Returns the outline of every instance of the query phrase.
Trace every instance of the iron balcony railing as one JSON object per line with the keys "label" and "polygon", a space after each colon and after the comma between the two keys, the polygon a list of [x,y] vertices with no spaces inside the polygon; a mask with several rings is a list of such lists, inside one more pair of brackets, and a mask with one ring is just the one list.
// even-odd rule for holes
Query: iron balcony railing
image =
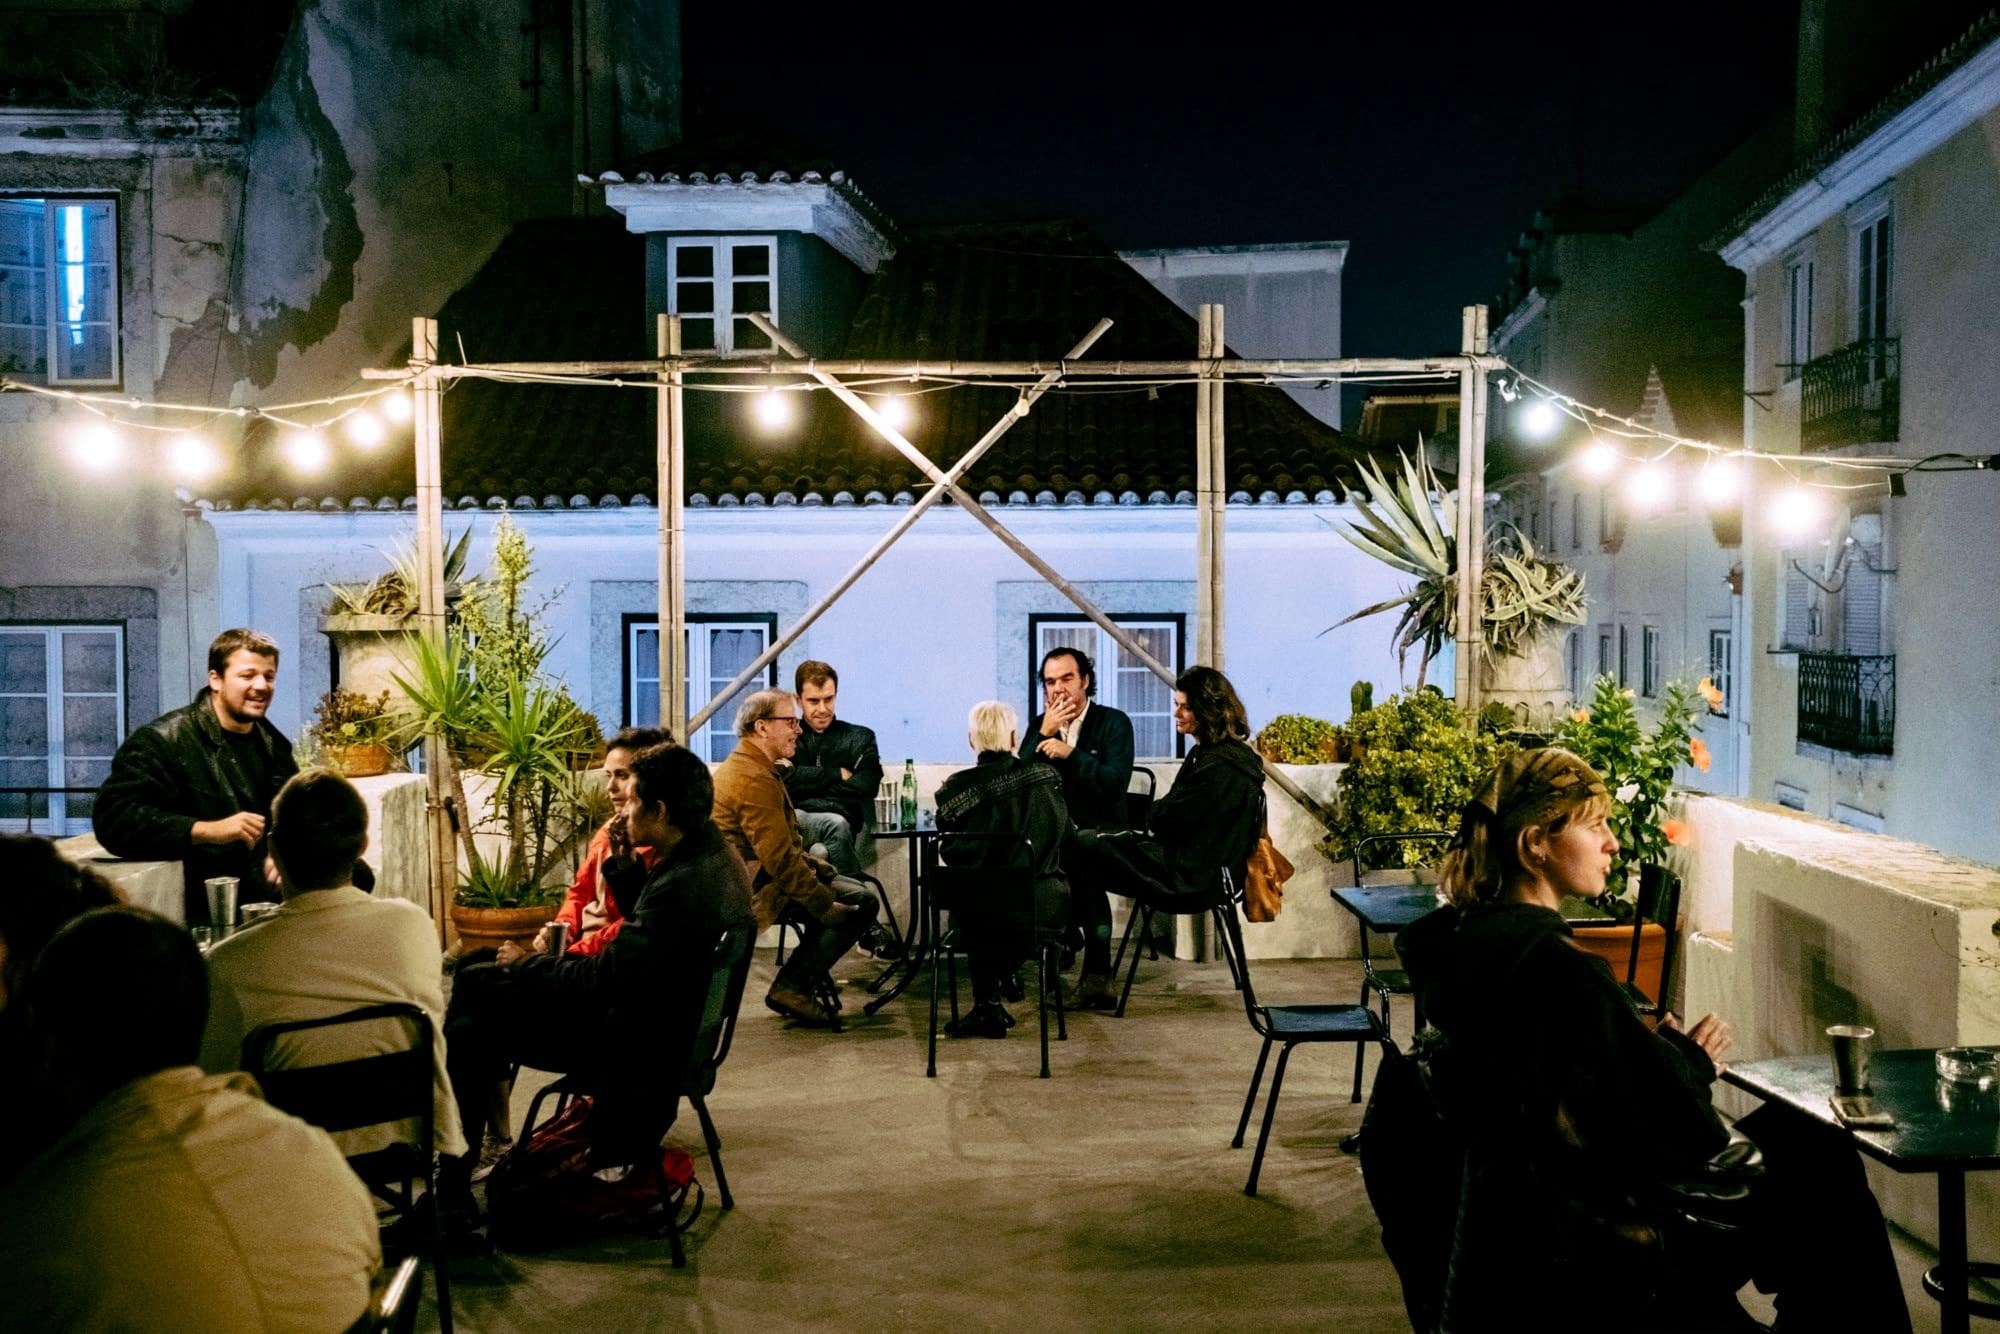
{"label": "iron balcony railing", "polygon": [[1894,714],[1894,655],[1868,656],[1821,653],[1799,654],[1798,709],[1798,739],[1854,754],[1889,755],[1893,750]]}
{"label": "iron balcony railing", "polygon": [[1848,445],[1895,443],[1899,433],[1899,339],[1866,339],[1805,363],[1802,369],[1801,446],[1807,451],[1828,450]]}

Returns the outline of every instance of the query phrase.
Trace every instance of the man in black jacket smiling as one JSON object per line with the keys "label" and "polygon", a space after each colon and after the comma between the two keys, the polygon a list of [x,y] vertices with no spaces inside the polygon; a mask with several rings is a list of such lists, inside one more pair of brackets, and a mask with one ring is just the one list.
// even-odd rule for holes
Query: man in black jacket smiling
{"label": "man in black jacket smiling", "polygon": [[874,731],[834,716],[840,678],[834,668],[825,662],[810,660],[800,664],[795,673],[795,690],[800,700],[802,724],[795,754],[788,760],[778,761],[778,773],[793,801],[806,845],[824,844],[828,860],[844,875],[859,878],[872,858],[870,833],[874,800],[884,775]]}
{"label": "man in black jacket smiling", "polygon": [[199,925],[209,921],[204,879],[230,875],[239,879],[238,902],[275,901],[278,893],[263,874],[265,826],[274,796],[297,771],[290,742],[266,718],[279,665],[279,648],[269,637],[249,628],[222,631],[209,648],[207,685],[192,702],[134,731],[117,750],[110,775],[98,794],[93,819],[97,837],[108,852],[134,860],[179,860],[183,863],[186,922]]}

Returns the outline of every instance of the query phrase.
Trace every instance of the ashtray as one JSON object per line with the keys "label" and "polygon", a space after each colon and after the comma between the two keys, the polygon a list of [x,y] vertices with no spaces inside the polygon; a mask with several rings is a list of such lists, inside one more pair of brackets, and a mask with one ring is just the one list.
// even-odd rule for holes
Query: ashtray
{"label": "ashtray", "polygon": [[1958,1046],[1938,1050],[1935,1057],[1936,1070],[1939,1077],[1952,1083],[1982,1088],[1992,1086],[2000,1077],[2000,1047],[1984,1046]]}

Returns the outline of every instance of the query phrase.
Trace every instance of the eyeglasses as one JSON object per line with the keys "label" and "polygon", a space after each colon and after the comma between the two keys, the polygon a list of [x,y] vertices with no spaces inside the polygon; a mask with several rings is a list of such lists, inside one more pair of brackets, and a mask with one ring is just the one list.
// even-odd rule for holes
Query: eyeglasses
{"label": "eyeglasses", "polygon": [[801,720],[795,716],[768,716],[757,721],[798,728],[802,726]]}

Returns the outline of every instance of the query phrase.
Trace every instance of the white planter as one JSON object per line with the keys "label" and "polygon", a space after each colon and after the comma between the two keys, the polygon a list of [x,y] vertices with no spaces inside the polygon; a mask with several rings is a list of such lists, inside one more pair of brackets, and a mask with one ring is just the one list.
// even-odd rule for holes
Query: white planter
{"label": "white planter", "polygon": [[1562,655],[1563,635],[1559,629],[1549,628],[1531,640],[1523,653],[1505,656],[1486,656],[1481,664],[1482,698],[1505,706],[1514,717],[1517,729],[1545,733],[1556,731],[1571,700]]}
{"label": "white planter", "polygon": [[338,678],[341,688],[373,698],[387,690],[392,711],[408,706],[408,698],[392,678],[409,672],[408,647],[415,628],[414,618],[369,614],[322,615],[318,628],[332,641],[338,660]]}

